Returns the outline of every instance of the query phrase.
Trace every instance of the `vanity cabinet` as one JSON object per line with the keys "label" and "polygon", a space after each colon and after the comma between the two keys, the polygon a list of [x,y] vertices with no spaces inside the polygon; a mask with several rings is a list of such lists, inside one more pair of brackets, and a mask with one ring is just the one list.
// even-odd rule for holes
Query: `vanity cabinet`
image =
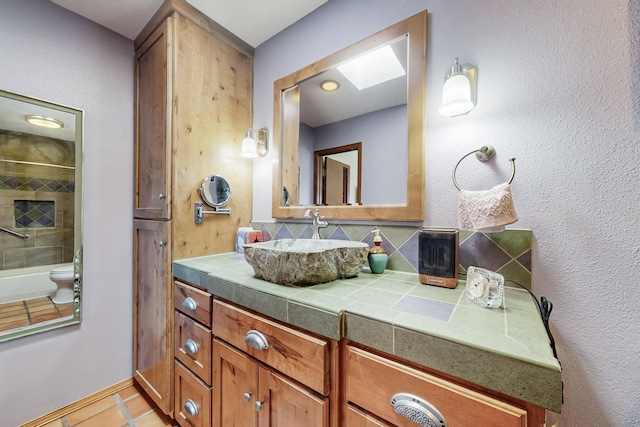
{"label": "vanity cabinet", "polygon": [[[171,260],[233,251],[238,224],[249,224],[252,210],[252,163],[239,157],[241,141],[251,123],[253,49],[223,28],[199,12],[184,0],[166,0],[135,41],[135,178],[134,213],[136,232],[134,251],[135,272],[134,281],[134,377],[164,413],[174,417],[174,379],[187,377],[174,375],[174,332],[173,311],[174,291],[171,266]],[[204,178],[213,174],[223,176],[231,186],[233,196],[228,206],[231,210],[230,215],[207,216],[201,225],[194,222],[194,203],[200,200],[199,190]],[[161,230],[165,235],[151,237],[151,230]]]}
{"label": "vanity cabinet", "polygon": [[191,286],[175,281],[174,286],[175,352],[175,394],[174,405],[175,419],[182,427],[207,427],[211,425],[212,374],[212,342],[211,319],[212,295]]}
{"label": "vanity cabinet", "polygon": [[320,339],[222,301],[214,300],[213,317],[214,349],[214,370],[213,425],[217,427],[234,426],[288,426],[299,425],[325,427],[338,424],[331,424],[331,410],[337,415],[337,389],[332,374],[332,359],[338,355],[330,350],[335,347],[327,340]]}
{"label": "vanity cabinet", "polygon": [[495,398],[465,386],[434,375],[430,373],[391,359],[351,345],[346,345],[344,357],[345,395],[345,426],[350,427],[391,426],[411,427],[416,425],[443,426],[453,427],[462,426],[540,427],[544,425],[544,410],[540,408],[531,408]]}

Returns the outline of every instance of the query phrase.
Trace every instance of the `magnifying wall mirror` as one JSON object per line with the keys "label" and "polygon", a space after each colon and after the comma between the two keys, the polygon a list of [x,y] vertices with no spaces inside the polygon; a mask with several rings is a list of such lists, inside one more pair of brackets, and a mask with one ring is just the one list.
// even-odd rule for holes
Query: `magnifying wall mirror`
{"label": "magnifying wall mirror", "polygon": [[[424,221],[425,187],[424,156],[426,72],[426,33],[427,15],[424,11],[276,81],[274,85],[274,150],[277,159],[274,163],[272,212],[273,218],[301,218],[307,208],[322,206],[322,215],[336,219],[407,221]],[[392,57],[401,72],[378,84],[351,81],[344,68],[356,60],[371,56],[381,56],[383,51]],[[358,160],[331,162],[331,173],[326,170],[327,153],[359,144]],[[335,188],[343,187],[344,191],[327,198],[327,178],[329,174]],[[368,65],[363,74],[370,76],[380,65]],[[328,82],[334,82],[332,92],[322,88]],[[318,172],[324,166],[326,172]]]}
{"label": "magnifying wall mirror", "polygon": [[83,111],[78,109],[10,92],[0,90],[0,341],[7,340],[81,322],[82,253],[82,187]]}
{"label": "magnifying wall mirror", "polygon": [[204,178],[200,188],[200,195],[204,202],[214,210],[206,211],[203,206],[202,202],[194,202],[194,222],[197,224],[203,224],[205,214],[220,215],[230,215],[232,210],[223,208],[230,200],[232,192],[229,184],[225,178],[217,175],[211,175]]}
{"label": "magnifying wall mirror", "polygon": [[227,181],[223,177],[216,175],[211,175],[204,178],[200,190],[201,196],[204,202],[210,207],[217,208],[225,206],[229,201],[231,197],[231,189]]}

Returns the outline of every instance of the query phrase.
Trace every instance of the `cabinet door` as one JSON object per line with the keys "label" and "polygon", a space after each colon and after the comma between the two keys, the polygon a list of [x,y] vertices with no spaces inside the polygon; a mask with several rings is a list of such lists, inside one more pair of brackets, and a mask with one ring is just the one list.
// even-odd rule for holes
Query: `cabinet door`
{"label": "cabinet door", "polygon": [[171,18],[168,18],[145,42],[136,52],[135,71],[136,97],[135,114],[135,185],[134,218],[163,219],[170,219],[170,172],[171,164],[170,155],[171,145],[170,141],[171,135],[171,57],[170,52],[171,28]]}
{"label": "cabinet door", "polygon": [[167,243],[170,232],[170,222],[143,220],[134,220],[134,244],[135,266],[134,289],[134,376],[163,412],[170,415],[172,410],[173,354],[173,318],[172,314],[173,302],[170,268],[171,251]]}
{"label": "cabinet door", "polygon": [[214,391],[212,412],[214,418],[213,427],[255,427],[257,423],[257,414],[255,407],[257,393],[258,373],[258,364],[245,355],[215,339],[213,344],[214,362]]}
{"label": "cabinet door", "polygon": [[259,427],[281,427],[302,426],[329,427],[329,402],[327,398],[320,396],[303,386],[299,385],[279,374],[264,367],[260,366],[259,371],[259,400],[256,407],[259,412]]}

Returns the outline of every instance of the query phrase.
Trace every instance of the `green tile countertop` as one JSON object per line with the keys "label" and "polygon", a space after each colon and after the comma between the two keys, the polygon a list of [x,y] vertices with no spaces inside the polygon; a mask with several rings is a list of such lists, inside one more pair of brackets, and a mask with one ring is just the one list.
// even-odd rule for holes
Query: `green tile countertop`
{"label": "green tile countertop", "polygon": [[278,285],[254,277],[253,270],[242,254],[226,253],[217,255],[180,260],[173,263],[173,273],[176,278],[200,287],[217,296],[282,321],[335,340],[345,338],[554,411],[560,412],[562,400],[561,367],[553,352],[536,304],[527,291],[506,287],[504,308],[492,309],[481,307],[466,298],[462,281],[455,290],[420,284],[417,274],[386,270],[384,274],[372,274],[365,268],[357,277],[303,288]]}

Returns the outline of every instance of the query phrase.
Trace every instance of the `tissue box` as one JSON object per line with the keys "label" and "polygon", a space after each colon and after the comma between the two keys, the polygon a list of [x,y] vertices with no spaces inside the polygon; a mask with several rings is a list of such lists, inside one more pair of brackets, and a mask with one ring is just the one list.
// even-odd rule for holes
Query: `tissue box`
{"label": "tissue box", "polygon": [[243,245],[248,243],[263,242],[263,237],[261,230],[254,230],[249,227],[242,227],[238,229],[236,234],[235,251],[238,253],[244,253]]}

